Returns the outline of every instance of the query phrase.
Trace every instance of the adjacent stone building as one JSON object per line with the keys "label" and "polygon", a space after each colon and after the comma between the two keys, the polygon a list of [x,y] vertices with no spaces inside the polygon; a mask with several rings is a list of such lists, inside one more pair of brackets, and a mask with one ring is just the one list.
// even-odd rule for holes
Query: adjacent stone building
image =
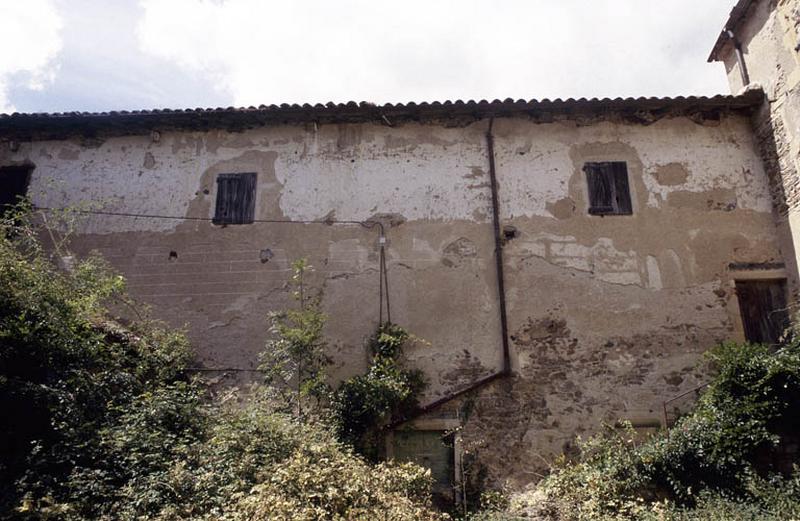
{"label": "adjacent stone building", "polygon": [[[771,183],[780,236],[786,251],[800,252],[800,178],[798,172],[800,153],[800,62],[798,28],[800,21],[800,4],[795,0],[739,0],[734,7],[709,57],[709,61],[720,61],[724,63],[732,92],[739,92],[755,86],[764,90],[764,102],[753,116],[753,128],[761,156]],[[796,277],[798,262],[797,257],[785,259]]]}
{"label": "adjacent stone building", "polygon": [[[131,293],[177,327],[186,324],[197,355],[197,366],[217,383],[241,384],[256,378],[257,355],[268,337],[266,313],[292,304],[286,283],[292,260],[304,257],[316,268],[309,281],[322,289],[335,380],[363,371],[367,361],[365,340],[387,315],[425,341],[410,348],[409,363],[424,370],[430,384],[419,415],[395,426],[387,452],[427,463],[444,484],[470,475],[517,486],[536,479],[557,454],[572,451],[574,436],[623,419],[644,430],[663,426],[681,404],[669,400],[705,382],[698,355],[724,340],[776,341],[784,325],[797,274],[790,196],[796,158],[791,94],[781,108],[765,103],[762,90],[751,88],[737,95],[712,97],[423,103],[403,105],[357,104],[101,113],[21,114],[0,117],[0,204],[26,193],[39,208],[77,207],[87,211],[69,248],[78,255],[99,251],[127,277]],[[713,52],[734,72],[728,41],[722,39]],[[774,18],[789,7],[768,9],[752,1],[754,12]],[[451,446],[437,442],[450,429],[458,430]]]}

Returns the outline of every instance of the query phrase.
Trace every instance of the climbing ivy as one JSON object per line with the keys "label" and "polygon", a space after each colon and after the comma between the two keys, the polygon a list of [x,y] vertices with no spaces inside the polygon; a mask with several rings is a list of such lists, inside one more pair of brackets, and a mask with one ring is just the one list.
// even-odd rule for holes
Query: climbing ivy
{"label": "climbing ivy", "polygon": [[378,460],[382,454],[384,429],[391,420],[404,417],[418,406],[418,399],[426,384],[421,371],[404,367],[403,347],[414,338],[400,326],[390,323],[382,323],[369,341],[371,361],[366,372],[343,381],[336,389],[328,383],[328,370],[331,360],[325,355],[326,343],[322,333],[328,317],[321,311],[321,292],[307,284],[306,276],[314,270],[304,258],[292,263],[293,274],[289,282],[297,307],[269,314],[271,338],[261,356],[260,368],[264,373],[267,386],[273,394],[277,394],[286,411],[306,418],[311,417],[331,423],[340,440],[350,445],[369,459]]}
{"label": "climbing ivy", "polygon": [[395,324],[385,323],[380,326],[370,343],[372,361],[367,372],[344,381],[335,392],[333,398],[333,408],[337,431],[341,439],[350,444],[359,452],[371,459],[377,459],[382,453],[384,428],[391,419],[403,417],[418,406],[418,398],[426,385],[422,372],[418,370],[406,368],[403,363],[403,348],[410,338],[409,333]]}

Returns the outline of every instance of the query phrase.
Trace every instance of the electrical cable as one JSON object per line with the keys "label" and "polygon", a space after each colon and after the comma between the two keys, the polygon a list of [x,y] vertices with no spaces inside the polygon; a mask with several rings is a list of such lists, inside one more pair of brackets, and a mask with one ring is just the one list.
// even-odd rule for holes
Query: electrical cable
{"label": "electrical cable", "polygon": [[[376,227],[379,229],[379,242],[380,246],[379,263],[379,325],[383,325],[383,306],[385,301],[387,313],[387,322],[391,322],[388,282],[388,272],[385,255],[385,247],[386,241],[384,224],[378,221],[338,220],[334,219],[312,220],[262,219],[253,219],[251,223],[282,224],[311,224],[334,225],[358,225],[370,230]],[[205,217],[179,216],[98,210],[91,210],[68,208],[58,208],[33,206],[33,210],[44,212],[62,212],[86,215],[95,215],[117,217],[142,218],[172,220],[214,222],[214,219]],[[255,371],[251,369],[223,368],[216,369],[208,367],[207,371]]]}
{"label": "electrical cable", "polygon": [[[128,212],[120,212],[100,210],[87,210],[68,208],[55,208],[34,206],[33,209],[38,211],[57,212],[63,212],[92,215],[117,216],[122,217],[145,218],[213,222],[214,218],[203,217],[181,216],[177,216],[154,214],[144,214]],[[383,223],[376,221],[340,220],[333,219],[311,220],[265,219],[253,219],[251,223],[294,224],[313,224],[336,225],[359,225],[371,230],[375,226],[379,227],[382,237],[385,232]],[[224,227],[225,223],[219,223]]]}

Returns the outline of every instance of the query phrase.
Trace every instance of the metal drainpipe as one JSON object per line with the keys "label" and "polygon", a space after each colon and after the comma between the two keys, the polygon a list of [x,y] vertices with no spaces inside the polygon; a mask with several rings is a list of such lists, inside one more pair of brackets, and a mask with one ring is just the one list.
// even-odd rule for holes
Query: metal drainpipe
{"label": "metal drainpipe", "polygon": [[492,210],[496,268],[496,275],[498,287],[499,306],[502,341],[503,363],[502,374],[511,374],[510,352],[509,345],[504,274],[503,246],[500,234],[500,223],[498,189],[495,162],[493,129],[494,117],[490,117],[486,137],[492,200]]}
{"label": "metal drainpipe", "polygon": [[728,29],[726,33],[728,37],[733,43],[744,87],[746,87],[750,84],[750,80],[743,53],[740,41],[738,39],[732,30]]}
{"label": "metal drainpipe", "polygon": [[498,188],[494,152],[494,140],[492,132],[494,117],[490,117],[488,129],[486,135],[492,205],[493,229],[495,250],[496,272],[498,287],[500,324],[501,322],[503,366],[501,370],[480,379],[462,388],[417,409],[406,417],[395,420],[386,426],[385,430],[390,430],[400,425],[424,414],[467,393],[480,388],[498,379],[512,374],[511,367],[507,319],[502,247],[502,242],[500,232],[500,222]]}

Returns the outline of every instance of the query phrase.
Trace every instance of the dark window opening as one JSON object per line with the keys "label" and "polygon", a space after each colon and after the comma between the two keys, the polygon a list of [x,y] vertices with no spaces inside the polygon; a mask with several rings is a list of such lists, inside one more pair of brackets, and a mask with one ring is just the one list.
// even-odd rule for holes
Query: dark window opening
{"label": "dark window opening", "polygon": [[215,213],[213,220],[213,224],[248,224],[254,221],[256,183],[256,173],[236,173],[234,174],[218,174],[217,179],[217,191]]}
{"label": "dark window opening", "polygon": [[627,166],[625,162],[616,161],[614,162],[593,162],[585,163],[583,169],[586,175],[589,197],[589,213],[593,215],[632,215],[632,207],[628,177]]}
{"label": "dark window opening", "polygon": [[0,215],[3,215],[11,207],[19,203],[22,198],[26,197],[28,189],[32,167],[30,166],[5,166],[0,168]]}
{"label": "dark window opening", "polygon": [[789,323],[789,319],[786,301],[786,284],[784,280],[749,280],[749,281],[736,281],[736,291],[746,340],[753,343],[777,344]]}

